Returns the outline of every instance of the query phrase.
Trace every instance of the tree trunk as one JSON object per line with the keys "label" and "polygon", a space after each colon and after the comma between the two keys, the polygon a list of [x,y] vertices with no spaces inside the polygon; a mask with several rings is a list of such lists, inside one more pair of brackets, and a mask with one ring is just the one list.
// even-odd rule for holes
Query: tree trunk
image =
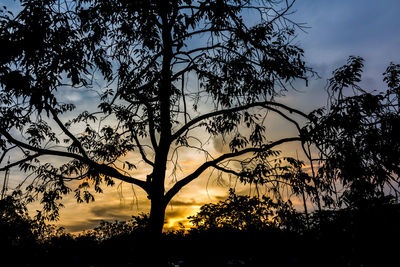
{"label": "tree trunk", "polygon": [[146,256],[147,260],[146,262],[147,266],[167,266],[166,257],[164,253],[164,249],[162,241],[162,232],[164,224],[165,215],[165,211],[166,205],[164,205],[163,194],[156,193],[153,194],[151,199],[150,220],[149,224],[150,236],[146,243],[149,248]]}
{"label": "tree trunk", "polygon": [[160,239],[162,232],[164,223],[165,215],[165,206],[162,199],[162,196],[160,196],[152,195],[151,202],[150,216],[149,229],[153,239],[158,240]]}
{"label": "tree trunk", "polygon": [[160,1],[160,15],[162,22],[162,27],[163,53],[162,68],[158,94],[159,100],[160,122],[160,135],[158,147],[155,147],[156,152],[151,183],[151,199],[150,222],[150,230],[153,237],[159,239],[161,236],[164,223],[166,203],[165,204],[164,194],[165,187],[164,183],[169,151],[171,143],[171,129],[172,127],[170,109],[171,109],[170,100],[172,84],[171,77],[171,63],[173,52],[172,39],[171,35],[172,29],[168,17],[170,9],[169,6],[168,1]]}
{"label": "tree trunk", "polygon": [[151,180],[150,191],[151,206],[150,213],[150,220],[149,225],[151,234],[155,241],[160,239],[164,223],[166,205],[164,195],[165,187],[164,182],[165,184],[166,165],[168,152],[168,148],[160,147],[156,154],[154,167]]}

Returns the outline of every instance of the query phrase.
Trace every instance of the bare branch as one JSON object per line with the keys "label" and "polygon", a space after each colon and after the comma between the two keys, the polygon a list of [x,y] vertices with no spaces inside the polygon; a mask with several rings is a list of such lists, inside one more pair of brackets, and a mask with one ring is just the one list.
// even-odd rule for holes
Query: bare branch
{"label": "bare branch", "polygon": [[139,140],[136,134],[132,134],[133,137],[136,143],[136,145],[139,149],[139,151],[141,155],[143,160],[148,164],[152,166],[154,166],[154,163],[148,159],[142,145]]}

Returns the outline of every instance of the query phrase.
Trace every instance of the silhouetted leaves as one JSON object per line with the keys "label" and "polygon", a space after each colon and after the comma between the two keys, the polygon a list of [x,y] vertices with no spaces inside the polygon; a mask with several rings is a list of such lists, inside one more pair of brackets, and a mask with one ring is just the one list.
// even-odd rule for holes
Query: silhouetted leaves
{"label": "silhouetted leaves", "polygon": [[[391,198],[372,199],[361,209],[344,209],[311,213],[307,228],[304,214],[296,213],[290,206],[277,205],[265,197],[261,198],[238,195],[231,191],[227,199],[216,204],[204,204],[197,215],[191,217],[192,222],[197,226],[187,232],[177,231],[164,233],[159,241],[163,248],[157,255],[163,265],[179,264],[187,266],[211,265],[228,266],[235,262],[252,266],[261,266],[268,264],[291,266],[343,266],[354,265],[375,266],[392,263],[395,258],[396,247],[392,240],[399,236],[400,208]],[[33,219],[28,216],[24,202],[19,202],[19,195],[0,200],[0,228],[1,250],[12,259],[12,263],[19,266],[53,266],[55,262],[60,266],[106,266],[145,265],[149,263],[149,257],[154,257],[154,251],[147,250],[152,244],[148,233],[149,215],[142,214],[127,221],[101,222],[94,229],[85,231],[77,235],[67,234],[60,228],[45,224],[40,213]],[[331,258],[332,253],[340,256]]]}
{"label": "silhouetted leaves", "polygon": [[333,73],[333,77],[328,80],[330,89],[333,93],[337,93],[342,97],[343,92],[341,91],[345,88],[353,88],[360,89],[357,85],[361,80],[361,75],[362,69],[364,65],[361,57],[350,56],[347,62],[347,64],[337,69]]}
{"label": "silhouetted leaves", "polygon": [[[174,162],[173,176],[180,164],[169,156],[178,154],[181,148],[188,148],[207,153],[204,149],[205,140],[199,140],[194,130],[200,128],[211,136],[226,139],[233,157],[245,149],[268,150],[264,119],[266,102],[274,103],[274,97],[283,92],[297,79],[306,79],[311,72],[304,62],[304,51],[292,42],[298,25],[285,17],[293,4],[286,1],[262,1],[258,3],[247,1],[130,1],[108,0],[58,1],[20,0],[19,14],[11,14],[1,7],[0,26],[0,117],[1,149],[6,154],[21,149],[17,164],[9,163],[31,174],[27,191],[35,198],[40,198],[47,211],[55,208],[57,214],[63,195],[72,191],[67,185],[69,181],[78,180],[83,183],[73,190],[79,203],[94,200],[94,192],[103,192],[103,185],[113,185],[112,179],[117,179],[137,185],[145,191],[158,208],[165,209],[171,199],[188,181],[197,178],[208,168],[215,167],[221,170],[222,162],[204,162],[191,176],[181,177],[169,192],[165,189],[167,162]],[[134,176],[135,167],[144,162],[150,168],[146,181]],[[151,210],[160,233],[163,220],[164,210]],[[68,101],[70,92],[79,94],[79,111],[75,111],[76,106]],[[63,161],[58,164],[40,161],[49,155]],[[184,79],[195,80],[199,86],[186,86]],[[255,18],[250,23],[243,14],[248,12]],[[131,152],[141,156],[120,160]],[[230,174],[240,174],[231,170]],[[241,126],[248,128],[242,131]]]}
{"label": "silhouetted leaves", "polygon": [[[399,77],[398,66],[391,64],[384,74],[384,79],[389,88],[380,92],[369,93],[358,85],[361,80],[363,61],[360,57],[350,57],[347,64],[334,72],[334,77],[329,80],[328,90],[332,93],[329,108],[326,112],[318,114],[313,120],[313,126],[310,132],[312,141],[321,149],[322,165],[319,171],[320,178],[332,184],[339,182],[344,189],[343,193],[339,196],[339,205],[343,202],[347,205],[358,205],[367,199],[383,196],[389,194],[398,195],[400,163],[400,130],[399,101],[396,88]],[[327,201],[332,205],[332,199],[327,195]],[[347,91],[353,88],[353,92]]]}

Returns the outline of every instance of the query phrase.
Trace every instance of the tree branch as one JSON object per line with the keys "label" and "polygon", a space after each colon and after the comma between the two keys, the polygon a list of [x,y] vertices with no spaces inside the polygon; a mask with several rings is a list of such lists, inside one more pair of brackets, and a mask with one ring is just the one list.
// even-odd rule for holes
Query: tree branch
{"label": "tree branch", "polygon": [[133,137],[135,141],[143,160],[148,164],[151,166],[154,166],[154,163],[148,159],[144,150],[143,147],[139,141],[139,140],[136,134],[132,134]]}
{"label": "tree branch", "polygon": [[57,114],[54,109],[49,106],[51,105],[47,105],[50,110],[53,116],[53,118],[54,120],[61,129],[68,137],[72,139],[73,143],[74,144],[76,145],[79,151],[82,155],[84,157],[88,159],[90,159],[89,158],[86,153],[86,152],[81,144],[78,140],[65,126],[60,120],[57,115]]}
{"label": "tree branch", "polygon": [[19,165],[24,162],[29,161],[38,157],[42,155],[43,154],[37,153],[32,155],[26,157],[26,158],[20,160],[9,164],[1,168],[0,167],[0,172],[3,171],[5,171],[11,168]]}
{"label": "tree branch", "polygon": [[[305,118],[309,118],[308,115],[298,110],[285,105],[280,103],[269,101],[265,101],[259,102],[252,103],[245,105],[228,109],[214,111],[197,117],[190,121],[184,125],[172,135],[172,139],[170,140],[174,140],[181,135],[191,127],[196,124],[207,119],[224,114],[242,111],[248,109],[259,106],[259,107],[263,107],[267,109],[273,109],[268,106],[274,106],[285,109],[291,113],[295,113]],[[273,110],[276,111],[276,109]]]}
{"label": "tree branch", "polygon": [[210,166],[213,167],[218,170],[226,173],[235,175],[236,176],[240,176],[240,173],[237,172],[233,170],[225,168],[219,165],[215,164],[215,165]]}
{"label": "tree branch", "polygon": [[7,131],[1,129],[0,134],[4,136],[7,140],[7,141],[16,145],[37,153],[36,155],[40,154],[41,155],[52,155],[67,158],[72,158],[80,161],[92,167],[101,174],[115,178],[125,182],[137,185],[143,189],[148,193],[148,186],[146,182],[129,176],[124,175],[119,172],[115,169],[105,164],[100,164],[93,161],[80,155],[68,152],[51,150],[35,147],[20,141],[11,136]]}
{"label": "tree branch", "polygon": [[164,200],[167,204],[183,187],[191,182],[200,176],[204,171],[210,167],[215,167],[219,163],[229,158],[237,157],[243,155],[247,153],[256,153],[265,151],[269,150],[278,145],[285,143],[293,142],[302,140],[301,137],[293,137],[289,138],[284,138],[259,148],[251,147],[253,148],[247,148],[240,151],[233,152],[224,154],[217,158],[213,160],[205,162],[192,173],[179,181],[175,183],[175,185],[165,194],[165,198]]}
{"label": "tree branch", "polygon": [[[128,100],[130,99],[123,99],[134,105],[137,104],[143,104],[146,108],[146,112],[148,116],[148,120],[149,132],[150,140],[152,144],[154,150],[156,150],[158,146],[157,141],[155,135],[154,113],[154,110],[150,102],[145,97],[138,93],[134,92],[135,96],[140,101],[136,103],[133,101]],[[158,97],[153,100],[158,100]]]}
{"label": "tree branch", "polygon": [[17,147],[18,146],[13,146],[4,150],[3,151],[3,152],[0,158],[0,165],[1,163],[5,157],[8,152],[13,149]]}

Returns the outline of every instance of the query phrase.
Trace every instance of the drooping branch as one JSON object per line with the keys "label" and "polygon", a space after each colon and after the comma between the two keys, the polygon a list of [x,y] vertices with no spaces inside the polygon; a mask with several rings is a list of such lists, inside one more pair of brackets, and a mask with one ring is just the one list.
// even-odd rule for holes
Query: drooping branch
{"label": "drooping branch", "polygon": [[17,147],[18,146],[13,146],[4,150],[3,151],[3,152],[0,158],[0,164],[2,163],[7,153],[13,149]]}
{"label": "drooping branch", "polygon": [[141,155],[141,156],[144,161],[145,162],[151,166],[154,166],[154,163],[150,160],[148,158],[143,148],[143,146],[140,142],[136,134],[132,134],[132,136],[134,139],[136,143],[136,145],[139,149],[139,151]]}
{"label": "drooping branch", "polygon": [[301,128],[298,122],[288,116],[281,111],[277,109],[270,107],[268,109],[278,114],[285,119],[291,123],[295,125],[295,126],[300,133],[301,129]]}
{"label": "drooping branch", "polygon": [[63,151],[59,151],[35,147],[18,140],[11,136],[6,130],[0,129],[0,134],[4,136],[7,140],[9,142],[25,149],[36,152],[32,157],[36,155],[36,157],[44,155],[51,155],[66,158],[70,158],[78,160],[83,163],[91,167],[101,174],[115,178],[125,182],[137,185],[143,189],[148,193],[148,185],[143,181],[120,173],[116,169],[105,164],[100,164],[93,161],[88,158],[72,153]]}
{"label": "drooping branch", "polygon": [[[172,135],[172,139],[170,140],[175,140],[194,125],[210,118],[225,114],[228,114],[241,111],[256,107],[263,107],[267,109],[273,109],[269,106],[275,106],[286,110],[291,113],[295,113],[305,118],[309,117],[308,115],[296,109],[290,107],[286,105],[280,103],[269,101],[265,101],[261,102],[256,102],[241,106],[228,109],[220,110],[204,114],[195,118],[184,125]],[[274,108],[273,111],[277,111]]]}
{"label": "drooping branch", "polygon": [[82,145],[78,140],[65,126],[58,117],[56,111],[52,108],[49,105],[48,107],[49,109],[52,114],[54,120],[64,133],[72,140],[74,145],[76,145],[79,151],[82,155],[84,157],[88,159],[89,159]]}
{"label": "drooping branch", "polygon": [[25,162],[30,161],[41,156],[43,154],[37,153],[36,154],[30,155],[26,157],[25,158],[15,162],[7,164],[7,165],[1,168],[0,167],[0,172],[3,171],[5,171],[11,168],[19,165]]}
{"label": "drooping branch", "polygon": [[141,94],[137,92],[134,92],[135,97],[139,100],[137,101],[132,101],[126,98],[122,98],[132,105],[139,105],[143,104],[145,106],[148,119],[148,123],[150,140],[154,150],[156,150],[158,146],[155,133],[156,132],[155,127],[155,121],[154,114],[155,112],[151,103],[151,102],[156,101],[160,98],[156,97],[155,98],[150,100],[145,97]]}
{"label": "drooping branch", "polygon": [[217,164],[214,165],[210,167],[212,167],[220,171],[225,173],[230,174],[237,176],[240,176],[240,173],[231,169],[228,169]]}
{"label": "drooping branch", "polygon": [[227,159],[237,157],[249,153],[257,153],[267,151],[271,149],[276,146],[286,143],[300,141],[302,140],[301,137],[292,137],[288,138],[284,138],[271,143],[262,147],[254,147],[248,148],[238,151],[224,154],[213,160],[205,162],[192,173],[179,181],[175,183],[175,184],[165,195],[165,203],[168,203],[173,197],[176,194],[185,186],[200,176],[204,171],[210,167],[215,167],[219,163]]}

